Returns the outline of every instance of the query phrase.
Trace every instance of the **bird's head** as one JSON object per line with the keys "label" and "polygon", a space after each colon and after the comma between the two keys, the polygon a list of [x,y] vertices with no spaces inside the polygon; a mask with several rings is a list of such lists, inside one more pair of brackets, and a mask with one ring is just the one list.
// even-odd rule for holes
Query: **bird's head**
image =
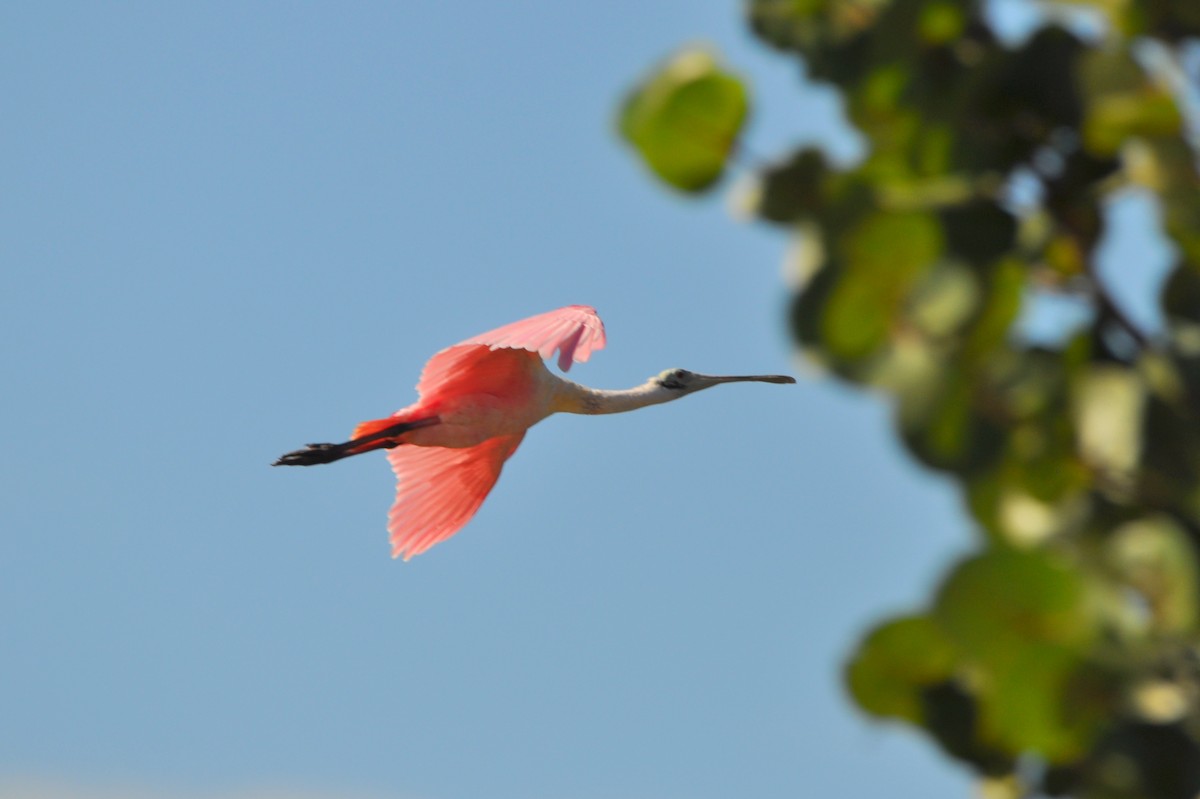
{"label": "bird's head", "polygon": [[795,378],[784,375],[758,375],[718,376],[701,374],[678,368],[664,370],[652,380],[657,386],[671,392],[677,392],[679,397],[724,383],[739,382],[761,382],[781,384],[796,383]]}

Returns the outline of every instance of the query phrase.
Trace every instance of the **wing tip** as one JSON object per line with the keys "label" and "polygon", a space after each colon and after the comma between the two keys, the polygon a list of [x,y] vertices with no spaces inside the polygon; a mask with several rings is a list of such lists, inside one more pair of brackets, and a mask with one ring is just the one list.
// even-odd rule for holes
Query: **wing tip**
{"label": "wing tip", "polygon": [[569,346],[559,348],[559,365],[563,372],[567,372],[573,363],[585,363],[589,360],[592,353],[605,348],[607,341],[605,326],[597,311],[593,306],[580,304],[566,307],[585,312],[595,322],[594,326],[586,323],[580,325],[579,329],[569,338]]}
{"label": "wing tip", "polygon": [[408,542],[403,542],[398,540],[394,535],[391,539],[391,558],[394,560],[401,560],[406,563],[414,556],[420,554],[422,550],[418,550]]}

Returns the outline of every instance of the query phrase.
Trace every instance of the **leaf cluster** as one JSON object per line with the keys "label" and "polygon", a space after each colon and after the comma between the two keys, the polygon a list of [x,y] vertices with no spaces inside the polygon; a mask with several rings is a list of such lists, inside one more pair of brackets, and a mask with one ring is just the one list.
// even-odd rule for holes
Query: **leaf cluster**
{"label": "leaf cluster", "polygon": [[[1105,17],[1104,34],[1090,39],[1050,22],[1022,43],[1001,41],[976,0],[748,0],[748,24],[760,39],[843,93],[849,118],[869,143],[867,156],[852,168],[836,168],[816,149],[802,148],[758,168],[753,213],[795,236],[793,264],[799,285],[790,308],[790,330],[800,350],[836,377],[890,398],[898,436],[917,460],[956,482],[980,536],[979,550],[949,569],[924,610],[881,623],[867,634],[845,668],[848,690],[863,711],[923,729],[948,756],[968,764],[1000,791],[1014,796],[1191,797],[1200,792],[1200,171],[1180,88],[1189,82],[1180,52],[1200,35],[1200,4],[1192,0],[1077,0]],[[708,52],[684,51],[632,91],[622,114],[622,132],[661,179],[684,193],[710,189],[735,153],[748,105],[742,83]],[[1160,298],[1165,330],[1141,331],[1096,271],[1111,198],[1133,189],[1153,196],[1178,258]],[[1020,333],[1021,310],[1039,293],[1067,294],[1089,310],[1086,321],[1052,345],[1032,343]]]}

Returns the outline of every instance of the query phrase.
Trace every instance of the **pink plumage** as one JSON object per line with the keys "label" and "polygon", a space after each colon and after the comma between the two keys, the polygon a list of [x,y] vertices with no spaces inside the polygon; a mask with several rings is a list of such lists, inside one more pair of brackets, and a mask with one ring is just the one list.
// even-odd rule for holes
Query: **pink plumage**
{"label": "pink plumage", "polygon": [[484,344],[492,349],[505,348],[523,349],[539,353],[544,358],[551,358],[555,350],[559,351],[558,365],[564,372],[569,371],[572,362],[586,362],[593,351],[603,349],[607,342],[604,327],[594,308],[584,305],[573,305],[522,320],[469,339],[461,344]]}
{"label": "pink plumage", "polygon": [[[453,413],[464,397],[493,396],[501,412],[517,420],[524,416],[521,406],[536,404],[546,371],[538,356],[549,358],[558,350],[558,364],[565,372],[573,362],[584,362],[606,343],[604,326],[593,307],[573,305],[515,322],[441,350],[428,361],[417,384],[419,402],[399,411],[385,422]],[[388,451],[388,459],[397,478],[397,492],[388,521],[393,556],[407,559],[452,536],[472,518],[496,482],[506,460],[513,454],[523,437],[523,430],[491,437],[471,446],[449,448],[425,443],[437,435],[436,428],[409,434],[408,446],[398,446]]]}
{"label": "pink plumage", "polygon": [[407,560],[455,534],[472,518],[498,479],[504,463],[515,452],[524,434],[494,437],[470,448],[396,447],[386,454],[397,479],[396,496],[389,515],[388,526],[393,556]]}
{"label": "pink plumage", "polygon": [[313,444],[281,456],[274,465],[316,465],[384,448],[398,482],[388,526],[393,555],[407,560],[455,534],[472,518],[494,486],[507,459],[516,451],[528,428],[555,412],[586,414],[617,413],[666,402],[721,383],[752,381],[790,384],[794,379],[783,375],[709,376],[678,369],[668,370],[631,389],[615,391],[594,390],[555,376],[542,361],[558,354],[557,365],[566,372],[573,362],[583,362],[606,345],[605,329],[593,307],[572,305],[510,324],[439,351],[425,365],[417,386],[419,400],[389,417],[363,422],[356,427],[349,441],[339,444]]}
{"label": "pink plumage", "polygon": [[538,354],[543,358],[551,358],[555,350],[559,351],[558,365],[564,372],[569,371],[572,362],[586,362],[593,352],[604,348],[606,341],[604,326],[593,307],[581,305],[572,305],[506,325],[444,349],[432,357],[423,370],[417,389],[422,398],[440,390],[445,382],[458,373],[469,371],[463,361],[471,361],[470,346],[481,345],[493,351],[506,348],[524,350]]}

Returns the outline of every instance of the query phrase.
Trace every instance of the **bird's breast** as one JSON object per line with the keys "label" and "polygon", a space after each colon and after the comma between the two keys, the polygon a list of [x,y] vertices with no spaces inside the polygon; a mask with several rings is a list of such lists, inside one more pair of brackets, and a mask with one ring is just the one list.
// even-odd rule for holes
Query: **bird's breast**
{"label": "bird's breast", "polygon": [[475,446],[491,438],[522,433],[549,414],[548,404],[531,397],[533,401],[516,404],[497,397],[481,396],[460,399],[446,404],[436,410],[440,424],[412,431],[407,438],[407,443],[419,446],[462,448]]}

